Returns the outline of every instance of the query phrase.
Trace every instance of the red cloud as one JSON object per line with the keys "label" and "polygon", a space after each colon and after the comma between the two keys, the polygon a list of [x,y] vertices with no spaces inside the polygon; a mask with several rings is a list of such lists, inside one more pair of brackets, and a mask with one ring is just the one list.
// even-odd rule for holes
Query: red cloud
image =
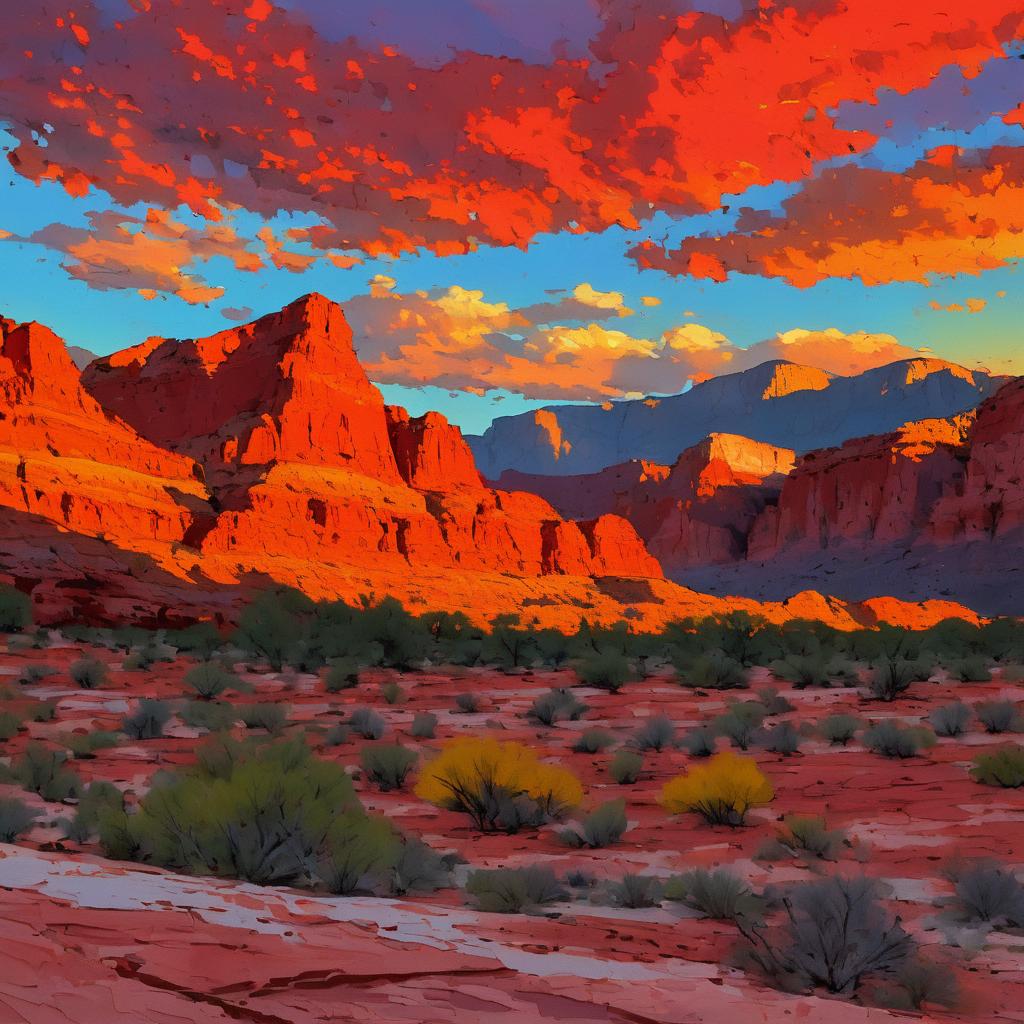
{"label": "red cloud", "polygon": [[739,218],[735,231],[720,238],[689,238],[672,252],[647,242],[632,251],[640,266],[698,278],[722,280],[731,272],[779,277],[798,287],[808,287],[826,278],[860,278],[867,286],[898,281],[927,282],[929,274],[976,274],[1024,257],[1024,149],[1004,146],[965,154],[948,147],[934,152],[902,174],[849,166],[827,171],[785,202],[782,216],[749,211]]}
{"label": "red cloud", "polygon": [[[606,28],[590,45],[597,62],[564,59],[541,64],[466,52],[426,68],[391,48],[332,41],[265,0],[134,0],[135,15],[112,26],[91,0],[60,6],[44,1],[12,5],[0,45],[4,69],[0,106],[19,142],[9,159],[28,178],[57,180],[75,196],[100,187],[120,202],[188,208],[213,222],[233,203],[267,216],[279,211],[318,211],[325,222],[320,244],[372,255],[428,248],[439,254],[463,252],[480,243],[526,245],[539,231],[600,231],[613,224],[635,227],[655,210],[705,210],[752,185],[807,177],[816,162],[872,146],[871,134],[839,130],[830,113],[842,101],[871,102],[881,86],[906,91],[926,85],[941,67],[954,63],[971,74],[1021,30],[1020,0],[915,0],[911,13],[887,0],[763,0],[732,21],[645,0],[603,2]],[[278,262],[290,258],[274,239],[266,245]]]}

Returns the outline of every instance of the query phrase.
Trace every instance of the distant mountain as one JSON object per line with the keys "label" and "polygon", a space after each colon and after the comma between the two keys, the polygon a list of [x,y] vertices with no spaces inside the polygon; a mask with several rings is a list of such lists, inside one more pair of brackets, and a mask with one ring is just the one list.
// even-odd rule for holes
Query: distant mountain
{"label": "distant mountain", "polygon": [[74,364],[79,370],[83,370],[88,364],[97,358],[95,353],[83,347],[74,345],[67,345],[67,352]]}
{"label": "distant mountain", "polygon": [[588,473],[635,459],[671,465],[681,452],[713,433],[731,433],[799,452],[839,445],[853,437],[888,432],[911,420],[953,416],[975,407],[1006,380],[936,359],[920,358],[898,362],[851,377],[834,376],[818,369],[776,360],[739,373],[712,378],[679,395],[665,398],[612,402],[599,406],[550,406],[535,412],[498,418],[483,435],[468,438],[481,472],[494,480],[506,469],[553,475]]}

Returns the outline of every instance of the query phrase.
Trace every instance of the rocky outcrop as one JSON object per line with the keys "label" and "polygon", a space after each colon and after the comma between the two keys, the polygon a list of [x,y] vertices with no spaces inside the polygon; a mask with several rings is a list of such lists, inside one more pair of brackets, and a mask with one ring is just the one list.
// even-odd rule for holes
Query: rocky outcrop
{"label": "rocky outcrop", "polygon": [[432,411],[413,419],[403,407],[387,406],[386,411],[390,442],[401,477],[410,487],[430,491],[447,491],[461,488],[480,489],[483,484],[470,450],[459,429],[451,425],[443,415]]}
{"label": "rocky outcrop", "polygon": [[739,373],[712,378],[677,396],[607,403],[602,406],[553,406],[511,417],[498,417],[482,436],[468,438],[483,475],[494,480],[507,468],[530,474],[579,475],[635,460],[670,465],[681,452],[712,433],[740,433],[750,439],[800,452],[841,445],[852,438],[895,431],[905,422],[933,418],[947,418],[973,409],[1005,380],[936,359],[919,358],[898,362],[851,377],[834,376],[817,369],[780,361],[769,362]]}

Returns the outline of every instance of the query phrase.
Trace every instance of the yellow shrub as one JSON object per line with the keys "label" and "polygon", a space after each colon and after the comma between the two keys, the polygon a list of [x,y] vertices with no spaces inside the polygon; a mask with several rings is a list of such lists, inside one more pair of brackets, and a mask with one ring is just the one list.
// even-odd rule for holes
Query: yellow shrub
{"label": "yellow shrub", "polygon": [[710,824],[740,825],[750,807],[766,805],[774,796],[773,787],[752,758],[741,757],[731,752],[722,752],[713,757],[707,764],[698,766],[666,783],[663,788],[661,802],[670,813],[693,811],[701,814]]}
{"label": "yellow shrub", "polygon": [[481,830],[503,829],[514,832],[524,824],[539,824],[545,817],[553,817],[580,802],[583,795],[581,783],[567,770],[540,762],[534,752],[522,744],[483,738],[463,738],[446,743],[439,756],[425,766],[414,790],[419,797],[436,805],[467,813]]}

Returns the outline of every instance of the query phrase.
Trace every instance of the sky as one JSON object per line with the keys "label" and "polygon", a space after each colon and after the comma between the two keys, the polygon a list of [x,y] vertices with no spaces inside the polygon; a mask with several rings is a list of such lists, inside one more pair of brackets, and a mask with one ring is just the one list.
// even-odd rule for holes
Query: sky
{"label": "sky", "polygon": [[0,315],[44,322],[72,343],[104,355],[152,336],[203,337],[274,310],[314,290],[344,304],[362,361],[387,398],[417,414],[434,407],[472,433],[494,418],[547,404],[675,393],[702,379],[780,357],[846,374],[922,353],[998,373],[1023,373],[1021,258],[1024,254],[1024,10],[1018,1],[876,0],[412,0],[37,0],[8,12],[0,45],[0,144],[5,154],[0,210]]}

